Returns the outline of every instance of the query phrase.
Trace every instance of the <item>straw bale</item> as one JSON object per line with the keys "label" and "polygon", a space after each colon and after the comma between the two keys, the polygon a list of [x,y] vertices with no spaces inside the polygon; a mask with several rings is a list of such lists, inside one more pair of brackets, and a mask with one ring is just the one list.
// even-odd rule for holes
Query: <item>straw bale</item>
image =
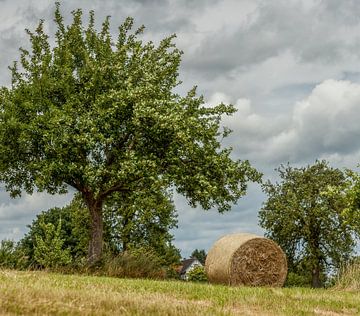
{"label": "straw bale", "polygon": [[275,242],[263,237],[252,234],[242,233],[225,235],[217,241],[210,250],[207,256],[205,267],[208,279],[212,283],[217,283],[230,285],[263,286],[269,286],[280,287],[284,284],[287,274],[287,262],[285,254]]}

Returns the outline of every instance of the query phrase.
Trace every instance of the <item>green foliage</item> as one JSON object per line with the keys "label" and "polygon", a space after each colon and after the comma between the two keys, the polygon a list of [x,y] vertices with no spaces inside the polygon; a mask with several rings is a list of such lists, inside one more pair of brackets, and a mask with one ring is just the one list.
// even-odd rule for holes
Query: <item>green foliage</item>
{"label": "green foliage", "polygon": [[190,257],[193,258],[194,258],[198,259],[201,264],[204,265],[205,265],[205,263],[207,255],[204,249],[198,250],[199,249],[195,249],[192,253]]}
{"label": "green foliage", "polygon": [[261,226],[267,230],[266,235],[278,243],[286,253],[290,271],[297,273],[301,272],[312,275],[312,286],[317,287],[322,285],[321,275],[325,274],[328,269],[337,270],[342,264],[350,259],[355,245],[355,234],[354,223],[350,224],[347,220],[346,211],[348,204],[346,197],[347,188],[350,184],[349,180],[341,170],[331,167],[324,161],[316,161],[314,165],[301,168],[294,168],[288,165],[277,169],[281,179],[281,183],[273,183],[269,181],[263,185],[264,192],[268,195],[268,199],[264,204],[259,214]]}
{"label": "green foliage", "polygon": [[293,272],[289,272],[284,286],[287,287],[310,287],[311,283],[311,275],[307,275],[295,273]]}
{"label": "green foliage", "polygon": [[74,198],[70,204],[62,208],[52,208],[39,214],[29,227],[29,232],[20,241],[20,246],[29,258],[29,261],[35,264],[34,253],[34,247],[36,243],[36,236],[46,239],[45,233],[42,227],[43,223],[52,224],[55,228],[61,219],[60,239],[63,240],[63,247],[69,250],[72,258],[72,262],[74,263],[83,261],[83,258],[87,255],[89,239],[90,219],[88,211],[78,198]]}
{"label": "green foliage", "polygon": [[125,251],[130,248],[148,247],[153,249],[159,256],[163,258],[167,264],[179,263],[181,258],[179,250],[175,248],[172,244],[173,237],[169,231],[177,226],[177,216],[173,202],[169,194],[153,187],[152,189],[122,195],[118,194],[114,194],[112,198],[107,200],[104,206],[104,212],[105,238],[114,252]]}
{"label": "green foliage", "polygon": [[220,140],[230,134],[228,129],[221,130],[221,117],[236,112],[232,105],[219,104],[213,107],[206,107],[202,96],[197,96],[195,87],[183,97],[173,91],[179,85],[178,72],[182,53],[173,43],[174,35],[164,39],[157,46],[153,42],[143,43],[139,38],[145,28],[132,31],[133,19],[128,17],[120,27],[117,38],[112,38],[110,31],[110,17],[106,18],[100,30],[96,31],[94,12],[90,12],[88,24],[83,26],[81,8],[72,12],[73,19],[71,24],[66,26],[57,3],[55,14],[56,31],[55,44],[51,46],[42,20],[34,32],[27,30],[30,40],[30,50],[21,48],[20,68],[16,62],[11,68],[12,84],[10,88],[4,87],[0,88],[0,179],[13,196],[19,196],[23,190],[31,194],[35,188],[52,193],[65,193],[69,185],[80,192],[90,212],[91,226],[89,261],[99,260],[102,252],[102,205],[115,192],[143,192],[155,186],[165,189],[172,187],[187,198],[191,206],[201,205],[204,209],[217,208],[221,212],[230,210],[232,204],[245,194],[248,181],[258,181],[261,175],[249,165],[249,161],[231,160],[231,148],[222,148]]}
{"label": "green foliage", "polygon": [[[347,204],[347,206],[343,212],[346,219],[346,223],[351,226],[354,231],[360,236],[360,224],[359,226],[360,220],[360,175],[352,170],[347,170],[347,175],[349,179],[349,185],[345,189],[345,194],[341,195]],[[335,194],[337,193],[333,188],[329,193],[329,195]]]}
{"label": "green foliage", "polygon": [[61,219],[60,219],[56,228],[52,223],[46,223],[41,220],[39,224],[44,236],[39,235],[35,235],[34,256],[35,262],[42,266],[46,268],[56,268],[62,266],[67,265],[71,263],[71,259],[70,250],[63,248],[64,241],[61,237]]}
{"label": "green foliage", "polygon": [[[104,241],[109,251],[114,255],[125,250],[123,246],[126,242],[126,248],[145,247],[151,248],[163,259],[165,264],[170,265],[179,262],[181,257],[178,249],[173,246],[171,242],[173,237],[168,231],[176,225],[176,216],[172,202],[162,195],[153,198],[149,197],[142,199],[146,194],[136,194],[137,198],[125,198],[126,204],[122,204],[120,199],[114,198],[107,201],[104,207]],[[20,242],[21,247],[33,263],[34,261],[34,244],[36,243],[35,236],[40,236],[45,239],[44,231],[41,226],[41,222],[52,223],[55,227],[61,218],[61,226],[60,237],[64,242],[63,247],[70,250],[73,263],[82,263],[87,254],[89,238],[90,219],[89,213],[80,196],[76,195],[68,206],[61,208],[53,208],[41,213],[37,217],[29,227],[29,231]]]}
{"label": "green foliage", "polygon": [[163,266],[163,261],[154,250],[148,248],[140,247],[142,248],[133,249],[123,252],[116,256],[112,257],[105,258],[104,269],[104,273],[109,276],[117,277],[136,278],[166,278],[166,271]]}
{"label": "green foliage", "polygon": [[202,266],[197,266],[193,268],[187,273],[187,281],[198,282],[207,282],[207,276],[205,270],[206,269]]}
{"label": "green foliage", "polygon": [[18,246],[14,241],[10,240],[1,240],[0,247],[0,267],[2,268],[13,269],[23,269],[27,267],[28,263],[28,259],[25,254]]}

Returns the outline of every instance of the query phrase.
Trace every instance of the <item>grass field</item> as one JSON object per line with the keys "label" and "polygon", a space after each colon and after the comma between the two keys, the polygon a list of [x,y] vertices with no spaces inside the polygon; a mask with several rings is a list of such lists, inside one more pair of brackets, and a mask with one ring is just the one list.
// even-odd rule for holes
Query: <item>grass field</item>
{"label": "grass field", "polygon": [[301,288],[284,289],[268,288],[235,288],[202,284],[188,283],[177,281],[157,281],[87,276],[65,275],[42,272],[23,272],[7,270],[0,270],[0,315],[332,315],[360,315],[360,293],[353,291],[327,290],[316,290]]}

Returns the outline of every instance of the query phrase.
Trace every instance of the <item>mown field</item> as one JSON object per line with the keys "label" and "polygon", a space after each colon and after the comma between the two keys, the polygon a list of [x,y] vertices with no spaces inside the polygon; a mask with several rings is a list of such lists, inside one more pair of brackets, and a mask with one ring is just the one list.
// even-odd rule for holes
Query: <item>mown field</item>
{"label": "mown field", "polygon": [[316,290],[301,288],[287,288],[283,289],[269,288],[234,288],[204,284],[188,283],[177,281],[161,281],[111,278],[105,277],[66,275],[42,272],[23,272],[8,270],[0,270],[0,315],[332,315],[360,315],[360,293],[355,291],[325,290]]}

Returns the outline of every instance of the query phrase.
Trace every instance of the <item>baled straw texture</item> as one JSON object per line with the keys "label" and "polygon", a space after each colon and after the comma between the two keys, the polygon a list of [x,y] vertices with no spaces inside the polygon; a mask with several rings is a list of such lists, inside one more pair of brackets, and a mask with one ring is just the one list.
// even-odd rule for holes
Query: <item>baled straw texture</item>
{"label": "baled straw texture", "polygon": [[280,287],[284,284],[287,274],[287,263],[285,254],[276,243],[266,238],[260,237],[256,235],[243,233],[225,235],[217,241],[210,250],[207,256],[205,267],[208,279],[212,283],[218,283],[230,285],[263,286],[269,286]]}

